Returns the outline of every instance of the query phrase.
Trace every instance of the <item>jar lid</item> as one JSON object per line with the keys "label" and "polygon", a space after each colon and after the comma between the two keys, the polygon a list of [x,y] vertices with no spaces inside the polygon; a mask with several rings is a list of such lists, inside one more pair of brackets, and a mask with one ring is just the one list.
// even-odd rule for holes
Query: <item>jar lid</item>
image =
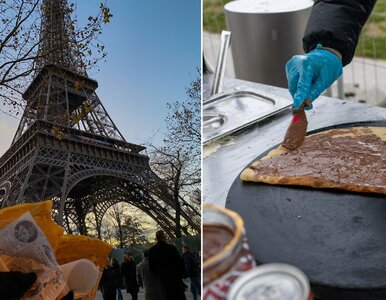
{"label": "jar lid", "polygon": [[245,273],[235,281],[230,290],[227,297],[227,300],[307,300],[310,293],[310,287],[309,282],[306,276],[302,271],[295,267],[290,265],[278,263],[272,263],[259,266]]}
{"label": "jar lid", "polygon": [[224,6],[225,10],[232,12],[239,13],[249,13],[253,14],[266,13],[282,13],[298,11],[306,9],[312,7],[314,2],[311,0],[240,0],[236,1],[232,1],[228,3]]}

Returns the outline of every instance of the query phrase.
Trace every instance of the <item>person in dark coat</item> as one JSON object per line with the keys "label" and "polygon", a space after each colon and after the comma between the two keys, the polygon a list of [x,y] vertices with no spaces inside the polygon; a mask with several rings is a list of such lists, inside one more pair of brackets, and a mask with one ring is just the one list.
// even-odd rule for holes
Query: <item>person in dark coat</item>
{"label": "person in dark coat", "polygon": [[116,258],[114,256],[112,259],[112,266],[114,270],[115,274],[115,279],[116,287],[118,298],[118,300],[123,300],[123,297],[121,289],[122,289],[122,281],[121,268]]}
{"label": "person in dark coat", "polygon": [[[353,57],[358,41],[361,30],[368,18],[375,4],[376,0],[316,0],[313,6],[303,39],[303,47],[306,54],[293,56],[288,62],[286,66],[286,72],[289,90],[294,100],[293,108],[297,109],[303,104],[306,99],[313,101],[326,89],[330,87],[335,80],[342,74],[342,67],[350,63]],[[312,109],[312,104],[305,108]]]}
{"label": "person in dark coat", "polygon": [[157,243],[149,249],[149,266],[151,271],[160,278],[162,286],[162,296],[158,299],[173,300],[186,300],[184,289],[184,285],[182,280],[185,272],[184,268],[184,264],[177,249],[172,245],[166,244],[166,236],[164,231],[160,230],[156,232],[156,237]]}
{"label": "person in dark coat", "polygon": [[201,293],[200,282],[200,277],[201,273],[200,266],[198,261],[198,257],[193,254],[190,250],[189,246],[185,245],[182,248],[183,255],[183,259],[187,276],[190,278],[190,289],[192,293],[193,297],[193,300],[197,300],[198,298],[198,294],[200,297]]}
{"label": "person in dark coat", "polygon": [[104,300],[116,300],[116,276],[112,264],[109,262],[106,266],[102,274],[101,281],[100,279],[100,284],[101,290],[103,297]]}
{"label": "person in dark coat", "polygon": [[137,300],[138,298],[139,287],[137,282],[136,275],[136,267],[133,256],[130,254],[128,254],[124,256],[124,261],[121,266],[121,273],[124,279],[125,279],[126,289],[127,293],[131,295],[132,299],[133,300]]}
{"label": "person in dark coat", "polygon": [[145,250],[143,254],[144,257],[142,262],[137,265],[137,280],[139,285],[144,288],[145,300],[160,300],[162,293],[162,287],[160,278],[153,273],[150,269],[149,264],[149,250]]}

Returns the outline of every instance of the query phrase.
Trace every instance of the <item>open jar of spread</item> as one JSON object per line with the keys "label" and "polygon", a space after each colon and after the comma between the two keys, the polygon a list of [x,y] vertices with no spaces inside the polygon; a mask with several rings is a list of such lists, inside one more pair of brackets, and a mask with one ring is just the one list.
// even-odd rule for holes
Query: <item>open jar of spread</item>
{"label": "open jar of spread", "polygon": [[203,205],[203,279],[204,287],[203,300],[221,300],[226,298],[229,289],[233,282],[242,274],[255,266],[255,262],[250,252],[246,238],[243,220],[238,214],[232,211],[218,206],[210,205]]}

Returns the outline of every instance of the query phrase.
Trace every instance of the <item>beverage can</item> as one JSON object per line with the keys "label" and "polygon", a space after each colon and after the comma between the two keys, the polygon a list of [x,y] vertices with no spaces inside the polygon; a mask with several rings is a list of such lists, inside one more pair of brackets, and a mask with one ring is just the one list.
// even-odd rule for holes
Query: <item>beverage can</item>
{"label": "beverage can", "polygon": [[311,288],[307,277],[301,270],[291,265],[279,263],[271,263],[259,266],[245,273],[234,282],[227,296],[226,300],[312,300]]}

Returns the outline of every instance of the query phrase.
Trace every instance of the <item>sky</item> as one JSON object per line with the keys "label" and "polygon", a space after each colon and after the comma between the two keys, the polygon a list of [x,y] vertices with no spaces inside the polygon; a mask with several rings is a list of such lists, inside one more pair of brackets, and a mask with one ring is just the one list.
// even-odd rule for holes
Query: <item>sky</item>
{"label": "sky", "polygon": [[[100,71],[92,73],[91,77],[99,82],[99,86],[96,92],[111,117],[127,141],[140,144],[156,134],[154,143],[161,143],[164,126],[164,121],[168,111],[166,106],[167,102],[186,99],[185,89],[197,74],[196,68],[201,65],[201,16],[199,0],[170,0],[166,1],[152,0],[108,0],[107,5],[110,9],[113,16],[110,23],[106,25],[100,38],[104,43],[108,53],[107,62],[99,62]],[[19,121],[0,112],[0,154],[4,153],[9,147]],[[97,11],[100,0],[77,0],[77,15],[79,20],[85,19]]]}

